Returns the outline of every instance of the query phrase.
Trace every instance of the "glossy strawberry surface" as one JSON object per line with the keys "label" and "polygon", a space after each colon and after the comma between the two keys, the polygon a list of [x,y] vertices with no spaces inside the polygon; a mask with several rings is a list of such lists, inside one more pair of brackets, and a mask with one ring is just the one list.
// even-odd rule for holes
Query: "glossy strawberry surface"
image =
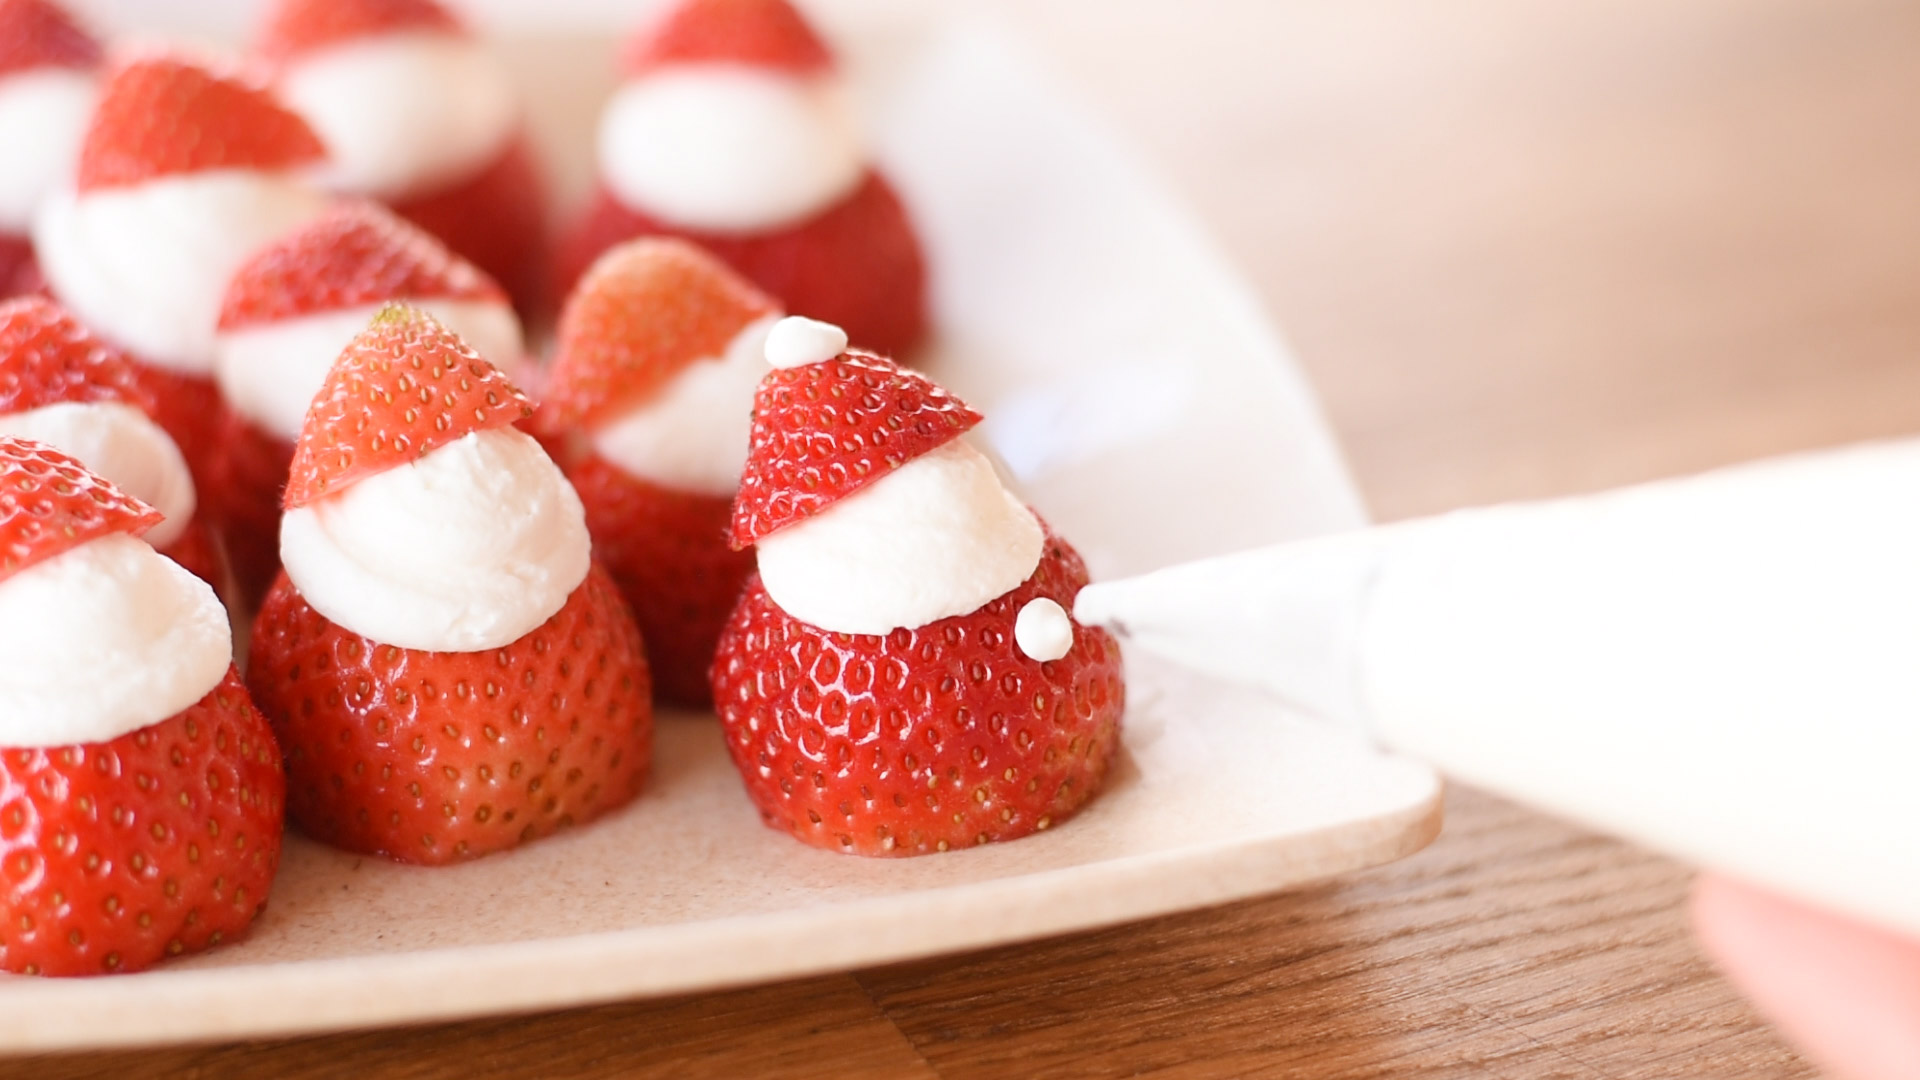
{"label": "glossy strawberry surface", "polygon": [[86,470],[77,460],[44,444],[0,435],[0,580],[87,542],[116,532],[137,536],[161,520],[161,514]]}
{"label": "glossy strawberry surface", "polygon": [[622,64],[627,75],[638,74],[668,64],[736,64],[801,74],[820,72],[834,63],[828,49],[789,0],[678,0],[636,32],[623,49]]}
{"label": "glossy strawberry surface", "polygon": [[266,903],[280,855],[285,781],[273,735],[231,669],[225,680],[194,705],[171,718],[103,743],[36,749],[0,749],[0,969],[25,974],[81,975],[131,971],[241,937]]}
{"label": "glossy strawberry surface", "polygon": [[85,69],[96,66],[102,59],[101,45],[64,8],[50,0],[0,0],[0,76],[34,69],[57,67]]}
{"label": "glossy strawberry surface", "polygon": [[255,46],[261,58],[276,63],[362,38],[401,32],[465,33],[461,24],[447,8],[434,0],[278,0],[269,7]]}
{"label": "glossy strawberry surface", "polygon": [[902,357],[921,342],[928,328],[925,261],[908,214],[890,185],[877,172],[871,174],[844,200],[803,221],[768,231],[739,234],[684,229],[621,202],[603,187],[562,244],[557,277],[563,289],[570,288],[598,255],[622,241],[641,236],[678,236],[705,248],[780,301],[787,313],[811,317],[845,328],[854,346]]}
{"label": "glossy strawberry surface", "polygon": [[755,576],[722,634],[713,671],[714,697],[731,756],[765,823],[821,848],[863,855],[914,855],[1013,839],[1063,822],[1100,789],[1118,745],[1124,696],[1119,646],[1106,631],[1076,625],[1071,652],[1057,661],[1038,662],[1018,651],[1013,631],[1019,609],[1036,596],[1051,598],[1067,610],[1088,576],[1076,552],[1050,535],[1041,562],[1028,581],[973,613],[882,636],[831,633],[794,619],[775,605]]}
{"label": "glossy strawberry surface", "polygon": [[547,185],[525,136],[519,136],[488,167],[453,185],[402,197],[390,205],[396,213],[437,237],[452,250],[481,269],[506,289],[523,318],[532,319],[541,314],[550,294],[547,277],[551,262],[551,241],[547,220]]}
{"label": "glossy strawberry surface", "polygon": [[627,474],[594,455],[566,469],[582,501],[597,557],[604,563],[634,611],[645,642],[659,699],[696,708],[711,703],[709,671],[720,632],[755,565],[752,553],[731,550],[724,539],[732,505],[727,498],[669,490]]}
{"label": "glossy strawberry surface", "polygon": [[649,766],[653,725],[648,670],[637,628],[611,580],[597,564],[558,614],[505,648],[469,653],[426,652],[389,646],[347,631],[313,610],[283,572],[269,593],[254,625],[248,683],[287,751],[289,816],[307,833],[332,845],[418,863],[438,864],[480,857],[592,819],[628,802],[639,792]]}

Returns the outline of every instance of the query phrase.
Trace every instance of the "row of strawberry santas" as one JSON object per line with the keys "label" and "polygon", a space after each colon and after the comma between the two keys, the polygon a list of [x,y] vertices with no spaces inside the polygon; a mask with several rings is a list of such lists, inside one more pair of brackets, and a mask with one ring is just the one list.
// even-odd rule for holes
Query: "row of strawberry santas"
{"label": "row of strawberry santas", "polygon": [[[303,424],[286,487],[282,569],[255,623],[246,685],[238,683],[224,612],[210,587],[131,538],[157,527],[161,515],[40,444],[0,435],[0,613],[17,631],[1,683],[6,886],[0,968],[51,974],[131,970],[241,933],[263,905],[278,858],[282,809],[310,835],[345,848],[431,864],[480,857],[598,817],[637,796],[650,763],[653,719],[646,652],[629,608],[590,552],[582,500],[537,442],[517,428],[534,409],[506,377],[423,311],[386,307],[335,361]],[[1020,837],[1067,818],[1099,789],[1116,745],[1123,694],[1116,643],[1065,615],[1086,576],[1078,557],[1011,496],[964,437],[980,416],[921,376],[845,346],[844,332],[805,319],[727,332],[727,313],[683,287],[671,312],[718,317],[665,320],[643,344],[690,334],[750,335],[776,367],[755,389],[749,452],[728,527],[734,544],[813,551],[798,588],[789,573],[749,576],[714,649],[711,674],[729,750],[766,823],[824,848],[869,854],[915,854]],[[0,384],[16,417],[132,406],[140,400],[130,364],[46,300],[0,304]],[[609,254],[588,278],[675,282],[691,271],[744,298],[749,288],[689,247],[644,240]],[[843,588],[874,569],[883,582],[965,582],[849,605]]]}
{"label": "row of strawberry santas", "polygon": [[[591,205],[548,259],[544,194],[511,80],[495,56],[438,0],[276,0],[254,41],[248,59],[315,139],[285,135],[273,153],[251,159],[233,147],[189,165],[298,172],[328,192],[381,200],[505,286],[524,316],[543,312],[546,299],[564,294],[596,256],[623,238],[672,234],[696,241],[795,310],[845,326],[863,343],[895,355],[910,349],[924,332],[923,263],[904,210],[887,182],[867,165],[829,50],[786,0],[683,0],[634,33],[621,58],[623,83],[604,111],[599,136],[600,180]],[[41,281],[28,235],[42,203],[67,181],[94,111],[104,57],[100,44],[50,0],[0,0],[0,139],[12,148],[11,161],[0,167],[0,297],[33,290]],[[213,115],[205,130],[164,129],[179,120],[163,111],[126,113],[149,128],[121,131],[153,148],[200,138],[223,142],[256,136]],[[192,357],[110,319],[101,330],[123,330],[118,343],[156,362],[192,366]],[[81,191],[130,186],[162,175],[149,169],[106,176],[97,167],[80,169]],[[203,278],[213,267],[140,266],[160,279],[181,268]],[[257,244],[285,221],[270,217],[247,239]],[[149,299],[181,299],[177,279]],[[225,259],[236,258],[253,244],[228,242]],[[101,314],[67,297],[84,316]]]}

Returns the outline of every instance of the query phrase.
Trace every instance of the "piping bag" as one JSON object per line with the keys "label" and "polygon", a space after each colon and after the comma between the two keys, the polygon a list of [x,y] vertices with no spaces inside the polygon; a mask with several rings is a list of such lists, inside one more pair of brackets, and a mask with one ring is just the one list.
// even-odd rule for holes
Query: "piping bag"
{"label": "piping bag", "polygon": [[1793,456],[1591,496],[1473,510],[1214,558],[1083,588],[1074,605],[1079,622],[1107,626],[1131,644],[1205,673],[1262,687],[1298,709],[1498,794],[1889,928],[1920,936],[1920,439]]}

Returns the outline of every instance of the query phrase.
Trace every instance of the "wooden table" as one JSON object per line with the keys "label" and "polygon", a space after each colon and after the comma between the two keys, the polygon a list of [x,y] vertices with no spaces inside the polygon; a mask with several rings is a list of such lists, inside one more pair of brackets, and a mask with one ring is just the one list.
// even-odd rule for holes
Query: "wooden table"
{"label": "wooden table", "polygon": [[[1472,503],[1590,489],[1854,438],[1920,431],[1920,12],[1895,0],[1525,0],[999,1],[1206,217],[1292,335],[1380,517],[1391,519]],[[1800,1077],[1812,1075],[1709,969],[1690,944],[1682,910],[1688,869],[1470,791],[1453,792],[1445,834],[1416,858],[1303,892],[1033,945],[716,995],[418,1029],[239,1046],[0,1062],[0,1074],[51,1078],[128,1074],[407,1077],[1212,1077]]]}

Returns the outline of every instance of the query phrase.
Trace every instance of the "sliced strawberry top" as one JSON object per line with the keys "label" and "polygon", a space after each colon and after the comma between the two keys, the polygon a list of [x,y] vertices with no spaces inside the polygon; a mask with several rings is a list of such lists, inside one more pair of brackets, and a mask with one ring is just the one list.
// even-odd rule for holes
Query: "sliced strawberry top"
{"label": "sliced strawberry top", "polygon": [[413,461],[472,432],[511,425],[533,413],[527,398],[499,371],[428,314],[398,303],[382,310],[339,356],[308,412],[295,451],[283,504],[289,510],[341,491],[359,479]]}
{"label": "sliced strawberry top", "polygon": [[94,539],[116,532],[137,536],[162,521],[162,514],[88,471],[79,461],[40,442],[0,435],[0,580]]}
{"label": "sliced strawberry top", "polygon": [[128,185],[171,175],[218,169],[283,170],[325,158],[324,146],[305,121],[276,102],[266,90],[180,58],[161,55],[135,59],[118,68],[107,81],[82,146],[76,184],[80,191]]}
{"label": "sliced strawberry top", "polygon": [[508,304],[507,295],[493,279],[453,253],[436,238],[373,203],[355,202],[338,206],[250,258],[229,282],[220,321],[222,331],[307,315],[399,300],[455,299]]}
{"label": "sliced strawberry top", "polygon": [[99,64],[102,57],[101,44],[61,7],[46,0],[0,0],[0,75],[39,68],[56,67],[87,69]]}
{"label": "sliced strawberry top", "polygon": [[745,548],[766,535],[814,515],[836,501],[958,437],[983,419],[977,412],[926,377],[880,357],[852,349],[834,359],[770,372],[757,389],[749,454],[733,513],[730,542],[735,549]]}
{"label": "sliced strawberry top", "polygon": [[398,32],[428,30],[464,36],[466,32],[459,20],[436,0],[280,0],[270,11],[257,40],[256,53],[272,64],[281,64],[304,54],[358,39]]}
{"label": "sliced strawberry top", "polygon": [[798,74],[814,74],[833,67],[832,53],[788,0],[686,0],[637,32],[626,45],[622,58],[622,72],[630,78],[660,66],[679,63],[728,63],[755,66]]}
{"label": "sliced strawberry top", "polygon": [[152,395],[137,373],[133,360],[94,336],[62,307],[43,297],[31,296],[0,303],[0,415],[8,415],[58,403],[119,402],[152,414]]}
{"label": "sliced strawberry top", "polygon": [[543,398],[544,421],[560,426],[595,423],[645,401],[688,365],[700,359],[720,356],[748,324],[778,312],[778,303],[710,255],[685,241],[645,238],[619,247],[599,259],[570,297],[559,322],[557,347]]}

